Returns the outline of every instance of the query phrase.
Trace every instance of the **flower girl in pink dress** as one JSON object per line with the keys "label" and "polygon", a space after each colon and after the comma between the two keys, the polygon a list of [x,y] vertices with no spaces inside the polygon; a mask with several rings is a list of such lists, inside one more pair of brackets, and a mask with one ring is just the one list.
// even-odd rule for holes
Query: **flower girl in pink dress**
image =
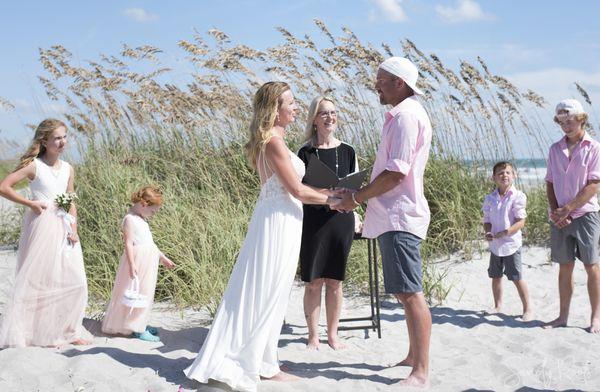
{"label": "flower girl in pink dress", "polygon": [[[163,197],[161,192],[158,188],[146,186],[133,194],[131,200],[133,204],[123,219],[122,227],[125,249],[120,261],[112,294],[102,325],[102,332],[109,334],[116,334],[131,335],[142,340],[154,342],[160,341],[156,329],[147,326],[147,322],[153,301],[157,277],[159,262],[168,268],[173,268],[175,264],[161,252],[155,244],[148,224],[146,220],[155,214],[163,203]],[[126,306],[123,302],[124,296],[136,278],[139,284],[139,293],[145,300],[144,307],[134,307]]]}
{"label": "flower girl in pink dress", "polygon": [[[41,122],[37,128],[32,143],[21,159],[16,169],[0,182],[0,195],[12,201],[28,207],[24,215],[18,252],[14,286],[3,311],[0,323],[0,347],[57,346],[64,344],[89,344],[91,336],[82,326],[87,300],[87,285],[82,253],[77,233],[76,209],[74,204],[58,206],[57,201],[74,192],[74,168],[60,158],[67,144],[67,128],[63,122],[51,118]],[[27,199],[13,189],[14,185],[25,178],[29,179],[31,199]]]}

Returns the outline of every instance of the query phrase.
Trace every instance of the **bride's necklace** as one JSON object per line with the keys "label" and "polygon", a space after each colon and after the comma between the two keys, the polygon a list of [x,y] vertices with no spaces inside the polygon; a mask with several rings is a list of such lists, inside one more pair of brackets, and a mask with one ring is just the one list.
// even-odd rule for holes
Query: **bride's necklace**
{"label": "bride's necklace", "polygon": [[[339,176],[338,169],[339,165],[338,150],[338,146],[337,146],[334,148],[335,152],[335,168],[336,176],[340,177]],[[315,148],[316,155],[319,160],[320,160],[319,153],[319,149],[317,148]]]}

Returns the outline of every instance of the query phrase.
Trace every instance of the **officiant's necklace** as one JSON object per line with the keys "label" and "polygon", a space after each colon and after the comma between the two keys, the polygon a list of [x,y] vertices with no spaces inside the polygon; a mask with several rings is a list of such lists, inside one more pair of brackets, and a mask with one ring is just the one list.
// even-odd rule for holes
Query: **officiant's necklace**
{"label": "officiant's necklace", "polygon": [[[338,169],[339,165],[338,154],[338,149],[339,145],[334,148],[335,152],[335,168],[336,176],[340,177],[339,176]],[[320,160],[319,153],[319,149],[317,148],[315,148],[316,155],[319,160]]]}

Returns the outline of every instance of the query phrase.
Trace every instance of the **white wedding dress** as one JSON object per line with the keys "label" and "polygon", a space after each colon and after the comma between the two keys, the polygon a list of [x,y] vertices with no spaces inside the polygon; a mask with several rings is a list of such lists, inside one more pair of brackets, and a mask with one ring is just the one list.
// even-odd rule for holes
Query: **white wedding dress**
{"label": "white wedding dress", "polygon": [[[261,190],[248,229],[247,234],[207,337],[197,357],[191,366],[184,371],[187,377],[206,383],[211,379],[226,383],[236,391],[256,391],[260,377],[272,377],[280,371],[277,355],[278,341],[297,265],[300,247],[303,215],[302,203],[287,192],[276,175],[269,169],[262,155],[259,155],[258,164],[261,181]],[[290,151],[290,158],[299,180],[304,176],[305,167],[302,161]]]}

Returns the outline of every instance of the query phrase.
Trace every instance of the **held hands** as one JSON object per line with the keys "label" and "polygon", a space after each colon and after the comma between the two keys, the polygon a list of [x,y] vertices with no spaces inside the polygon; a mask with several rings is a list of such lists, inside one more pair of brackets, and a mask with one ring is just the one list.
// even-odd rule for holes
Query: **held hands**
{"label": "held hands", "polygon": [[335,188],[331,189],[328,189],[326,192],[327,196],[329,196],[335,198],[340,198],[345,194],[351,191],[347,190],[349,189],[341,188]]}
{"label": "held hands", "polygon": [[324,192],[328,196],[326,204],[333,210],[338,210],[338,206],[340,202],[342,199],[343,195],[349,192],[347,189],[343,188],[336,188],[332,189],[329,189]]}
{"label": "held hands", "polygon": [[485,240],[489,242],[493,241],[494,237],[494,235],[490,232],[486,232],[485,235]]}
{"label": "held hands", "polygon": [[346,191],[341,197],[341,199],[339,203],[332,209],[335,209],[341,212],[349,212],[353,210],[359,205],[355,203],[353,198],[354,192],[346,190]]}
{"label": "held hands", "polygon": [[32,200],[29,206],[37,215],[40,215],[47,207],[47,203],[43,201],[38,200],[34,200],[33,202]]}

